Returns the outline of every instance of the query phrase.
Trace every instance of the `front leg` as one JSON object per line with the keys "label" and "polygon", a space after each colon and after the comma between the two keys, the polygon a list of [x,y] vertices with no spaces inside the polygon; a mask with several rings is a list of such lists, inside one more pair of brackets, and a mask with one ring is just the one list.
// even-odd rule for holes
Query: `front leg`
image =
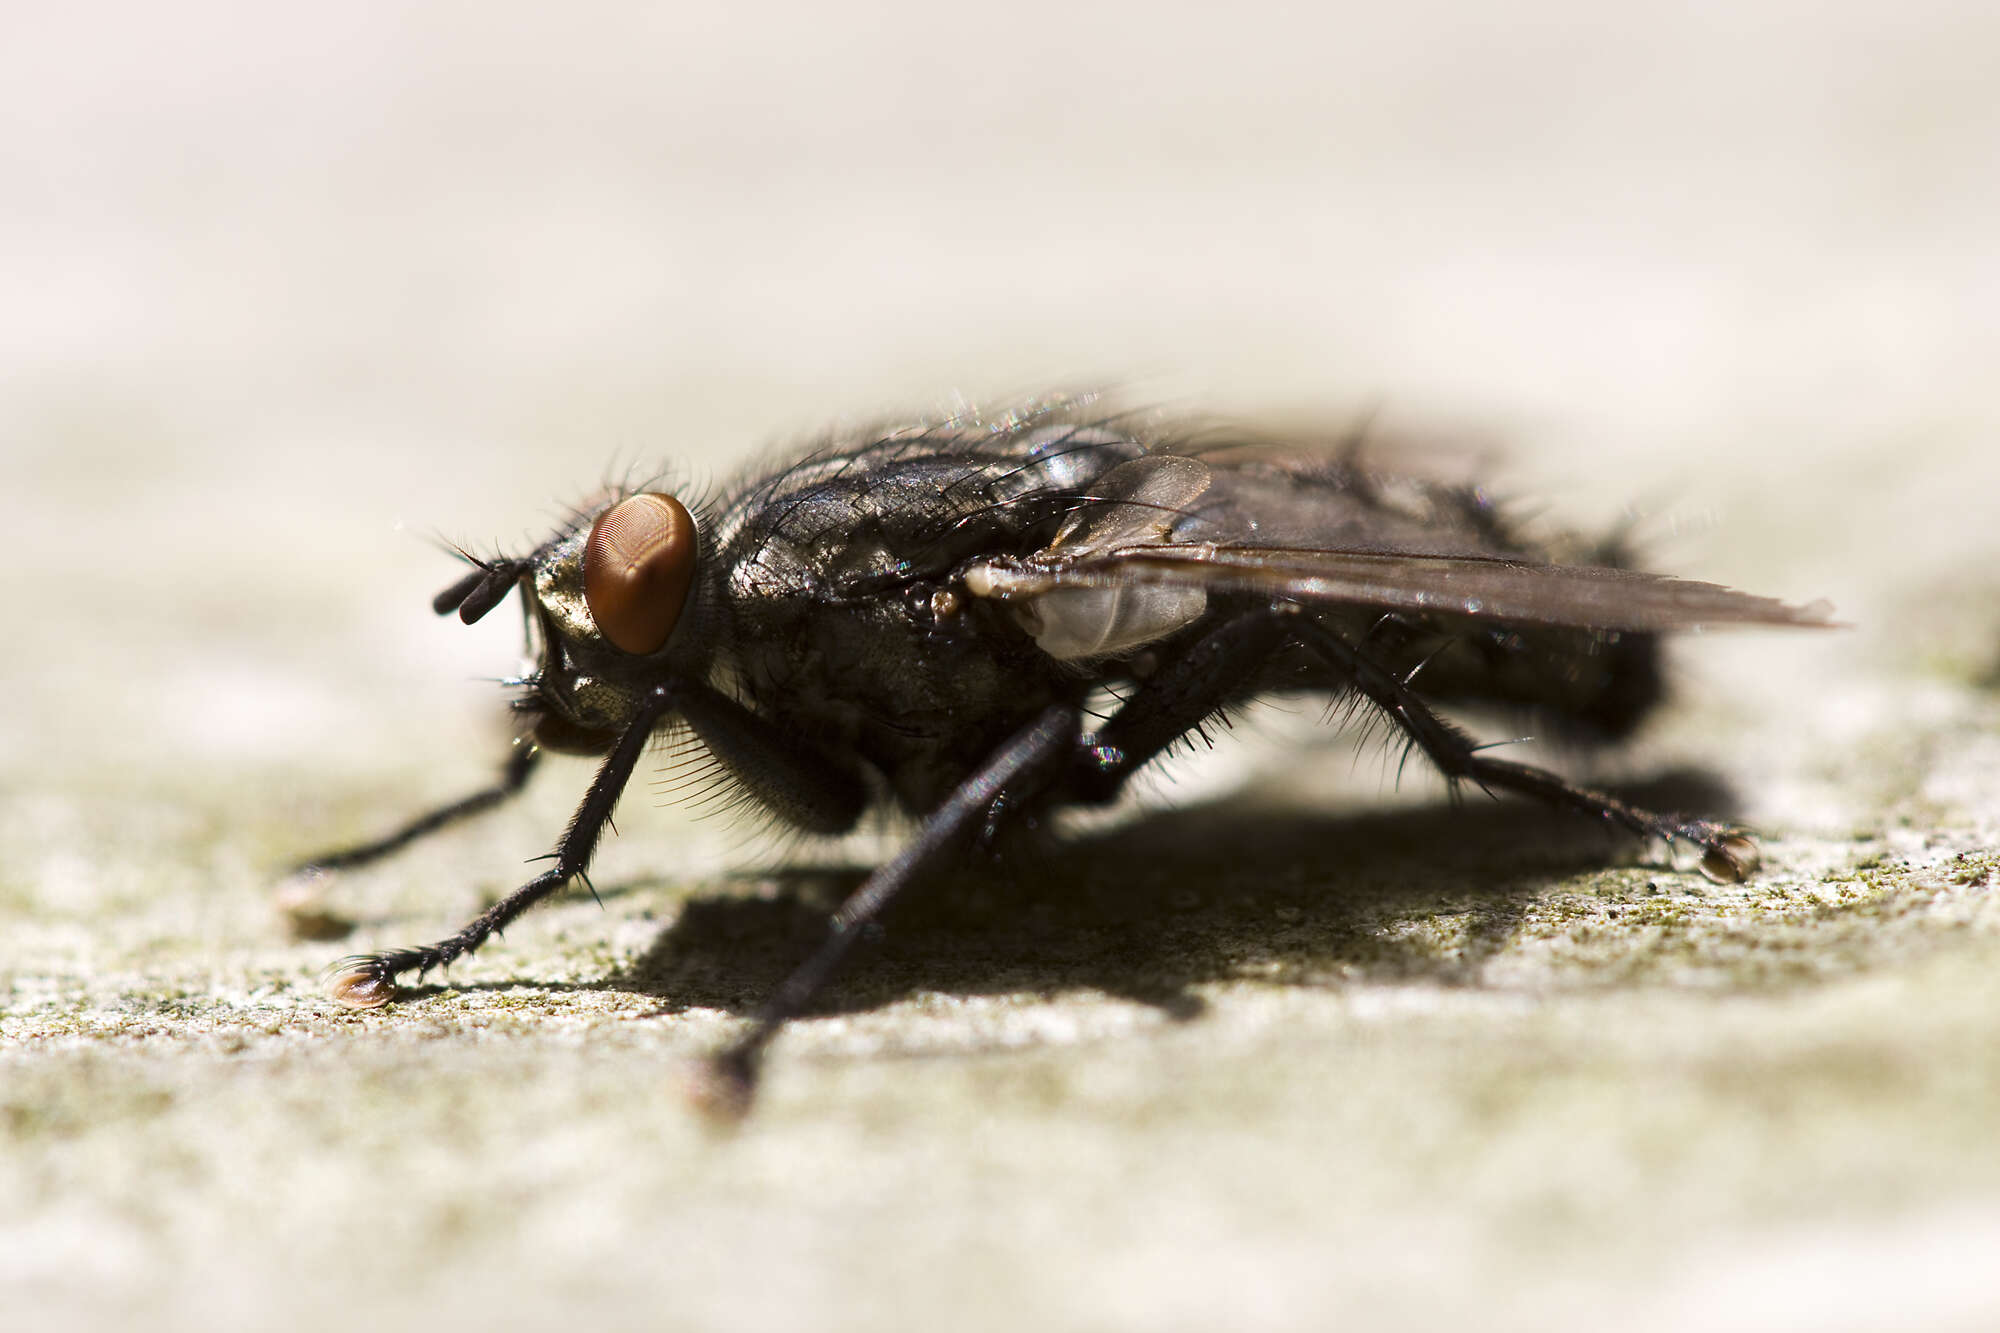
{"label": "front leg", "polygon": [[330,970],[326,983],[329,996],[348,1008],[378,1008],[394,997],[396,977],[415,970],[420,976],[478,948],[486,939],[573,878],[583,875],[619,798],[653,732],[674,701],[672,687],[660,685],[645,697],[637,714],[599,770],[551,858],[554,865],[490,908],[456,934],[430,945],[344,958]]}
{"label": "front leg", "polygon": [[518,740],[495,784],[419,816],[385,836],[357,845],[326,851],[301,861],[291,873],[297,877],[347,869],[376,861],[427,835],[498,806],[521,791],[538,764],[541,750],[532,740]]}
{"label": "front leg", "polygon": [[865,781],[851,765],[842,765],[800,737],[708,686],[688,682],[679,689],[678,704],[682,716],[705,747],[755,800],[787,823],[814,834],[837,835],[852,829],[865,809],[869,793]]}
{"label": "front leg", "polygon": [[[421,975],[473,951],[539,901],[585,873],[618,800],[649,740],[669,711],[677,711],[750,793],[791,823],[814,832],[839,833],[851,827],[863,809],[867,791],[861,779],[715,690],[696,682],[680,681],[655,688],[645,699],[598,772],[554,852],[551,867],[497,903],[456,934],[431,945],[349,957],[333,965],[325,984],[333,999],[350,1008],[377,1008],[394,998],[397,976],[414,971]],[[349,865],[356,854],[379,855],[439,823],[469,813],[474,802],[498,800],[490,791],[428,816],[380,843],[345,854]],[[525,760],[517,774],[510,768],[511,791],[527,773]]]}

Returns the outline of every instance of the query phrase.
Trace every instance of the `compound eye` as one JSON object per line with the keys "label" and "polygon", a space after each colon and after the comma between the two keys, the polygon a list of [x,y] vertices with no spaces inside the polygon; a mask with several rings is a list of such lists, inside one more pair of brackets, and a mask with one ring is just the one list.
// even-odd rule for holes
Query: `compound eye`
{"label": "compound eye", "polygon": [[585,602],[602,635],[616,647],[634,655],[648,655],[662,648],[674,629],[691,585],[698,544],[694,521],[684,506],[671,495],[645,492],[626,498],[596,518],[582,554]]}

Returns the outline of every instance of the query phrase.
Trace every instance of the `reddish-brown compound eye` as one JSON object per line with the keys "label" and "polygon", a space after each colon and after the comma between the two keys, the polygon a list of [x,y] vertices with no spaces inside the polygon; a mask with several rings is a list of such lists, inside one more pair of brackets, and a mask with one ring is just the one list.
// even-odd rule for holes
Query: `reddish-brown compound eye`
{"label": "reddish-brown compound eye", "polygon": [[596,519],[583,552],[584,599],[600,632],[617,648],[636,655],[649,655],[663,647],[674,629],[692,581],[698,544],[694,521],[684,506],[671,495],[643,492],[619,502]]}

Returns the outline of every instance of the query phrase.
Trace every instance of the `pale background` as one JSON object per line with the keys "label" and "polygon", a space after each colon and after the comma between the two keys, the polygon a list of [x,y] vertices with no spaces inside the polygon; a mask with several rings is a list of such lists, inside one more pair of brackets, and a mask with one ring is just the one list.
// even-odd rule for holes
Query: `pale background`
{"label": "pale background", "polygon": [[[10,1327],[692,1326],[1169,1328],[1379,1326],[1968,1327],[2000,1321],[2000,901],[2000,579],[1992,572],[2000,415],[2000,11],[1978,3],[1119,5],[274,5],[15,5],[0,41],[0,516],[10,631],[0,686],[0,1319]],[[1700,776],[1766,832],[1767,874],[1721,891],[1539,813],[1475,802],[1454,818],[1435,787],[1339,740],[1300,752],[1283,718],[1154,788],[1192,812],[1078,851],[1070,893],[919,923],[774,1049],[766,1101],[741,1135],[707,1136],[679,1098],[681,1062],[721,1040],[811,932],[758,838],[632,796],[588,896],[541,911],[425,997],[378,1016],[340,1016],[317,997],[316,972],[340,951],[434,938],[512,884],[554,837],[588,770],[557,765],[519,808],[339,886],[333,903],[363,923],[349,943],[292,943],[268,898],[278,867],[482,780],[503,736],[492,678],[514,666],[513,616],[461,630],[423,605],[454,573],[431,537],[514,545],[614,468],[662,459],[704,476],[839,419],[1103,382],[1152,401],[1474,440],[1506,488],[1593,526],[1641,505],[1657,564],[1791,598],[1832,597],[1852,633],[1707,640],[1676,655],[1681,700],[1606,777]],[[818,856],[866,862],[882,835]]]}

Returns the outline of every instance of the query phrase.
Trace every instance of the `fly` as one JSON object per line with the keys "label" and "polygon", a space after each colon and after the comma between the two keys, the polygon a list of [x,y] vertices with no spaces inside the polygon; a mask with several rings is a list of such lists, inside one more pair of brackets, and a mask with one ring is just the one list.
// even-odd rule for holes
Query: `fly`
{"label": "fly", "polygon": [[[402,977],[446,966],[586,871],[620,795],[655,734],[683,725],[748,796],[785,824],[820,835],[849,831],[872,804],[892,804],[919,821],[913,837],[834,912],[825,941],[780,986],[745,1033],[712,1060],[708,1095],[728,1110],[747,1107],[764,1047],[835,973],[863,932],[898,897],[1019,824],[1115,799],[1132,774],[1203,723],[1264,695],[1314,693],[1380,712],[1450,781],[1532,797],[1646,838],[1690,845],[1711,878],[1736,881],[1755,868],[1756,844],[1736,825],[1640,808],[1535,767],[1491,757],[1436,709],[1450,704],[1528,708],[1570,737],[1596,743],[1625,737],[1661,698],[1660,634],[1730,625],[1829,626],[1828,611],[1633,570],[1619,542],[1530,535],[1477,489],[1375,470],[1350,450],[1257,445],[1242,435],[1176,435],[1067,399],[988,419],[970,415],[866,435],[747,479],[712,505],[641,487],[600,497],[531,552],[478,562],[433,603],[471,624],[518,590],[540,665],[518,685],[519,736],[496,784],[368,843],[312,858],[313,871],[357,866],[505,800],[524,786],[545,750],[596,756],[601,765],[544,870],[454,934],[432,944],[346,958],[328,975],[331,997],[354,1009],[387,1004]],[[1100,720],[1086,706],[1109,695],[1119,702]]]}

